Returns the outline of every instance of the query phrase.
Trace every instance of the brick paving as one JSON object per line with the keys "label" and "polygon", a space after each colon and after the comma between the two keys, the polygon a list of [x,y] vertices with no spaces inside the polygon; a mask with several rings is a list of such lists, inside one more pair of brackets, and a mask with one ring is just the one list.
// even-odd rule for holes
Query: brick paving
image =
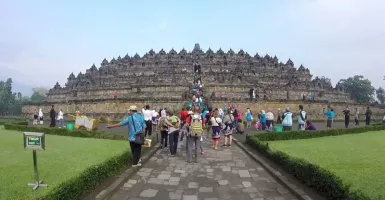
{"label": "brick paving", "polygon": [[161,149],[130,179],[111,196],[110,200],[139,200],[143,199],[158,200],[219,200],[223,199],[246,200],[293,200],[297,198],[292,194],[282,185],[275,180],[264,168],[249,157],[235,144],[231,147],[222,147],[218,150],[211,149],[208,141],[204,141],[204,145],[205,155],[201,156],[199,162],[191,164],[186,162],[185,141],[179,143],[178,152],[176,157],[168,157],[168,149]]}

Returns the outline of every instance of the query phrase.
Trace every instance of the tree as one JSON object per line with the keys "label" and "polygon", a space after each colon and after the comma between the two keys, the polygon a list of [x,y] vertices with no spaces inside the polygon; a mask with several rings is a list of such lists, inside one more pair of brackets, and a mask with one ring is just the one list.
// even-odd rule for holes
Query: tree
{"label": "tree", "polygon": [[381,87],[379,87],[376,91],[377,98],[381,104],[384,104],[385,100],[385,90]]}
{"label": "tree", "polygon": [[40,103],[44,100],[45,96],[44,94],[44,96],[40,93],[36,91],[31,95],[30,100],[34,103]]}
{"label": "tree", "polygon": [[12,91],[12,80],[13,79],[9,78],[4,82],[5,81],[0,81],[0,114],[6,114],[8,113],[10,108],[12,107],[15,102],[15,98],[16,94],[13,94]]}
{"label": "tree", "polygon": [[371,82],[367,79],[366,79],[361,75],[355,75],[354,77],[350,77],[347,79],[343,79],[339,81],[344,85],[344,87],[345,91],[350,94],[350,95],[356,102],[361,103],[370,103],[373,98],[375,90],[375,89],[371,84]]}
{"label": "tree", "polygon": [[37,87],[32,89],[33,93],[39,93],[41,97],[42,96],[45,97],[49,90],[49,89],[42,87]]}

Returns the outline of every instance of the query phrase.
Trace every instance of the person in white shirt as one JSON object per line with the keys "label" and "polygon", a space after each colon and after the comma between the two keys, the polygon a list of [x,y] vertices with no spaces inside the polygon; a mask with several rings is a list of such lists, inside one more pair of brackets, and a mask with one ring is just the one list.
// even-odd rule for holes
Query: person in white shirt
{"label": "person in white shirt", "polygon": [[62,109],[59,110],[57,121],[58,119],[59,123],[59,128],[65,127],[64,124],[64,112],[63,114]]}
{"label": "person in white shirt", "polygon": [[150,106],[148,105],[146,105],[142,110],[142,115],[143,113],[144,120],[146,124],[145,133],[145,138],[147,135],[147,133],[150,137],[152,133],[152,118],[155,111],[154,110],[150,110]]}
{"label": "person in white shirt", "polygon": [[42,126],[43,122],[43,116],[44,118],[42,110],[40,107],[38,116],[39,122]]}
{"label": "person in white shirt", "polygon": [[157,112],[155,111],[157,110],[153,110],[152,123],[154,127],[155,125],[155,133],[157,130],[157,126],[159,117],[159,113]]}
{"label": "person in white shirt", "polygon": [[213,147],[216,151],[218,148],[218,144],[220,140],[220,136],[222,121],[221,117],[220,119],[219,111],[215,110],[217,111],[214,111],[213,117],[210,118],[212,130],[212,149]]}
{"label": "person in white shirt", "polygon": [[274,118],[274,114],[272,113],[270,108],[268,108],[268,112],[266,114],[266,123],[268,131],[272,131],[273,127]]}

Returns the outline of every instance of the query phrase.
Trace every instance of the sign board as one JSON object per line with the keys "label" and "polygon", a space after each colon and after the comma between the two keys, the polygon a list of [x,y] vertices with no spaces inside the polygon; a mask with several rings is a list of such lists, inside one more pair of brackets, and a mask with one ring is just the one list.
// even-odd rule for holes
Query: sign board
{"label": "sign board", "polygon": [[24,132],[24,149],[27,150],[37,150],[44,151],[45,149],[45,134],[43,133],[28,132]]}

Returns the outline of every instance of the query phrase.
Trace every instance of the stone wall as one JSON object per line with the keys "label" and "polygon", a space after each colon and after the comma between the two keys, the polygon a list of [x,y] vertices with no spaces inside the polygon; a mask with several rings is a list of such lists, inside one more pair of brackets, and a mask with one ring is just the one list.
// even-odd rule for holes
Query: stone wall
{"label": "stone wall", "polygon": [[[75,104],[55,104],[56,110],[62,109],[64,113],[75,113],[76,109],[79,109],[85,116],[96,118],[102,117],[113,120],[119,120],[124,117],[130,105],[135,105],[139,108],[141,108],[148,104],[153,108],[157,109],[164,108],[170,109],[175,111],[180,109],[187,104],[185,101],[148,101],[140,102],[117,100],[104,100],[106,101],[92,102],[86,102]],[[317,102],[312,102],[290,101],[286,102],[268,101],[261,101],[253,103],[253,102],[241,101],[243,102],[233,102],[243,113],[248,107],[254,112],[271,108],[276,114],[279,108],[283,111],[286,107],[290,107],[292,112],[297,112],[299,104],[303,105],[305,110],[308,114],[310,120],[321,120],[325,119],[322,113],[322,108],[327,106],[329,104]],[[330,104],[336,112],[336,119],[343,119],[343,115],[342,112],[348,104],[353,112],[353,108],[358,108],[361,114],[364,114],[366,109],[366,105],[340,103]],[[32,116],[34,112],[36,113],[39,107],[35,105],[23,105],[22,110],[23,114]],[[374,107],[371,107],[372,110],[377,119],[381,119],[385,110]],[[221,101],[211,102],[212,107],[222,107],[229,102]],[[52,104],[40,105],[44,113],[48,113]],[[360,119],[364,119],[363,115]]]}

